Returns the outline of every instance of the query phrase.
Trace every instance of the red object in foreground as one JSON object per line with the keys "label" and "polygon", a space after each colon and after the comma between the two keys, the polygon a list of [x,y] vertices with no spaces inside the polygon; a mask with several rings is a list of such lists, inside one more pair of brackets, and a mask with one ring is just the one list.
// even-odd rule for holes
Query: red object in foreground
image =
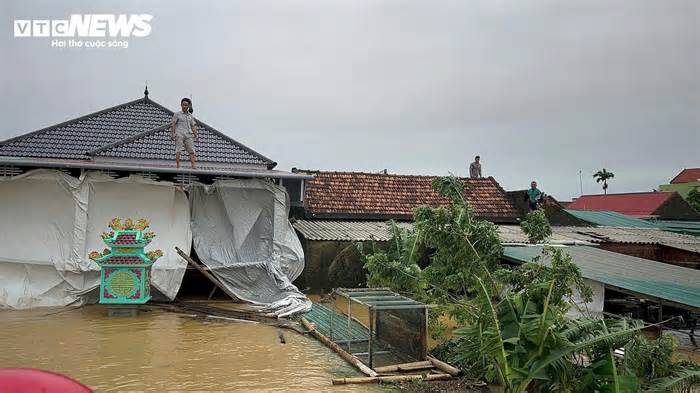
{"label": "red object in foreground", "polygon": [[27,368],[5,368],[0,370],[0,392],[5,393],[90,393],[93,391],[83,384],[63,375],[49,371]]}

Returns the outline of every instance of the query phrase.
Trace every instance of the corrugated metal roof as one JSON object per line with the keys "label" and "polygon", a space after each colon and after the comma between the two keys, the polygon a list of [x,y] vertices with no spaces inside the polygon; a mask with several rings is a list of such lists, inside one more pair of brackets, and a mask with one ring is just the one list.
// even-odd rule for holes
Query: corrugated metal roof
{"label": "corrugated metal roof", "polygon": [[592,211],[569,209],[564,209],[569,213],[580,219],[596,225],[617,227],[640,228],[659,228],[650,222],[628,216],[620,213],[609,211]]}
{"label": "corrugated metal roof", "polygon": [[[308,240],[350,241],[366,241],[372,239],[378,241],[388,241],[390,238],[389,227],[387,223],[382,221],[342,221],[320,220],[298,220],[293,223],[294,228],[298,231]],[[412,228],[412,223],[402,222],[398,222],[397,225],[403,228]]]}
{"label": "corrugated metal roof", "polygon": [[[634,292],[649,297],[665,300],[676,304],[700,308],[700,271],[607,251],[593,247],[583,246],[565,247],[566,252],[572,257],[572,261],[579,267],[584,277],[604,284]],[[521,263],[531,261],[534,257],[542,255],[543,246],[524,247],[504,247],[504,257],[515,262]],[[542,258],[542,262],[549,264],[549,258]]]}
{"label": "corrugated metal roof", "polygon": [[652,219],[648,221],[635,218],[622,214],[614,212],[600,211],[590,211],[567,209],[565,210],[578,218],[596,225],[623,228],[637,228],[658,229],[681,233],[700,234],[700,221],[677,221]]}
{"label": "corrugated metal roof", "polygon": [[681,232],[695,234],[700,234],[700,221],[682,221],[660,220],[655,220],[651,222],[655,224],[661,228],[667,230],[677,232]]}
{"label": "corrugated metal roof", "polygon": [[655,215],[655,211],[665,203],[669,198],[673,196],[674,192],[639,192],[637,193],[628,193],[597,195],[584,195],[571,202],[567,207],[568,209],[602,211],[613,211],[636,217],[651,217]]}
{"label": "corrugated metal roof", "polygon": [[[658,244],[677,248],[693,252],[700,253],[700,237],[670,232],[658,229],[640,228],[592,227],[552,227],[553,234],[549,240],[551,244],[599,243],[604,242],[646,244]],[[308,240],[327,240],[364,241],[373,239],[380,241],[387,241],[390,237],[386,222],[380,221],[309,220],[298,220],[292,225]],[[519,226],[513,225],[498,225],[499,237],[503,243],[527,243],[528,239]],[[408,222],[403,222],[398,225],[411,228],[412,224]]]}
{"label": "corrugated metal roof", "polygon": [[692,182],[696,182],[700,181],[700,168],[686,168],[681,171],[676,177],[669,182],[672,184],[679,184]]}

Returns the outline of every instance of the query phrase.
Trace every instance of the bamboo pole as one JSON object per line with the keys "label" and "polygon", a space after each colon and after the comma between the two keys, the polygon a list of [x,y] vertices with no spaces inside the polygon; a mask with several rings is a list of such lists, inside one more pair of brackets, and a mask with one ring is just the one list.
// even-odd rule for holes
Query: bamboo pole
{"label": "bamboo pole", "polygon": [[213,283],[217,287],[220,289],[235,301],[238,302],[242,302],[239,298],[225,287],[220,281],[204,269],[197,263],[181,250],[177,247],[175,247],[176,252],[192,266]]}
{"label": "bamboo pole", "polygon": [[344,350],[338,345],[316,330],[314,325],[304,318],[301,319],[303,326],[308,329],[312,335],[331,349],[349,363],[354,366],[363,373],[371,377],[377,377],[378,373],[366,366],[357,358]]}
{"label": "bamboo pole", "polygon": [[429,374],[425,375],[417,374],[412,375],[399,375],[389,376],[367,377],[340,378],[332,379],[332,385],[357,384],[363,384],[381,382],[397,382],[415,380],[433,381],[440,380],[447,380],[452,378],[452,376],[448,374]]}
{"label": "bamboo pole", "polygon": [[425,361],[413,362],[407,363],[397,364],[379,367],[375,367],[374,370],[379,373],[386,373],[412,370],[433,368],[435,367],[431,361],[427,360]]}
{"label": "bamboo pole", "polygon": [[456,376],[460,374],[461,370],[450,365],[446,363],[432,357],[428,356],[428,360],[437,368],[446,373],[452,376]]}

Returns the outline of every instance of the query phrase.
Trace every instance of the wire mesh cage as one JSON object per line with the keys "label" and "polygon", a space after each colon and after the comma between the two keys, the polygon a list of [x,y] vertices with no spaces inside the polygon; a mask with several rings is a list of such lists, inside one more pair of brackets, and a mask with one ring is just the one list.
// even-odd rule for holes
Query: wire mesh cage
{"label": "wire mesh cage", "polygon": [[423,360],[427,359],[427,337],[428,305],[419,302],[396,293],[387,288],[339,288],[334,291],[326,303],[331,306],[317,305],[313,312],[317,313],[313,319],[324,321],[320,327],[330,339],[371,368],[384,365]]}

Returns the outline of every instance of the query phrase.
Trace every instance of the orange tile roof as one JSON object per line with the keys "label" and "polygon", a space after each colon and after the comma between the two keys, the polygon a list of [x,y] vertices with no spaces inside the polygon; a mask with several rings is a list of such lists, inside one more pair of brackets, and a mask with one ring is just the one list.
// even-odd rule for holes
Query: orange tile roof
{"label": "orange tile roof", "polygon": [[[307,214],[312,217],[323,218],[391,219],[408,220],[413,219],[413,209],[420,206],[445,206],[450,202],[434,191],[431,184],[435,176],[398,175],[390,174],[375,174],[356,172],[331,172],[304,170],[294,170],[298,173],[314,175],[314,179],[306,181],[304,204]],[[492,177],[477,179],[461,178],[465,183],[465,195],[478,217],[497,222],[517,222],[517,214],[506,193]]]}

